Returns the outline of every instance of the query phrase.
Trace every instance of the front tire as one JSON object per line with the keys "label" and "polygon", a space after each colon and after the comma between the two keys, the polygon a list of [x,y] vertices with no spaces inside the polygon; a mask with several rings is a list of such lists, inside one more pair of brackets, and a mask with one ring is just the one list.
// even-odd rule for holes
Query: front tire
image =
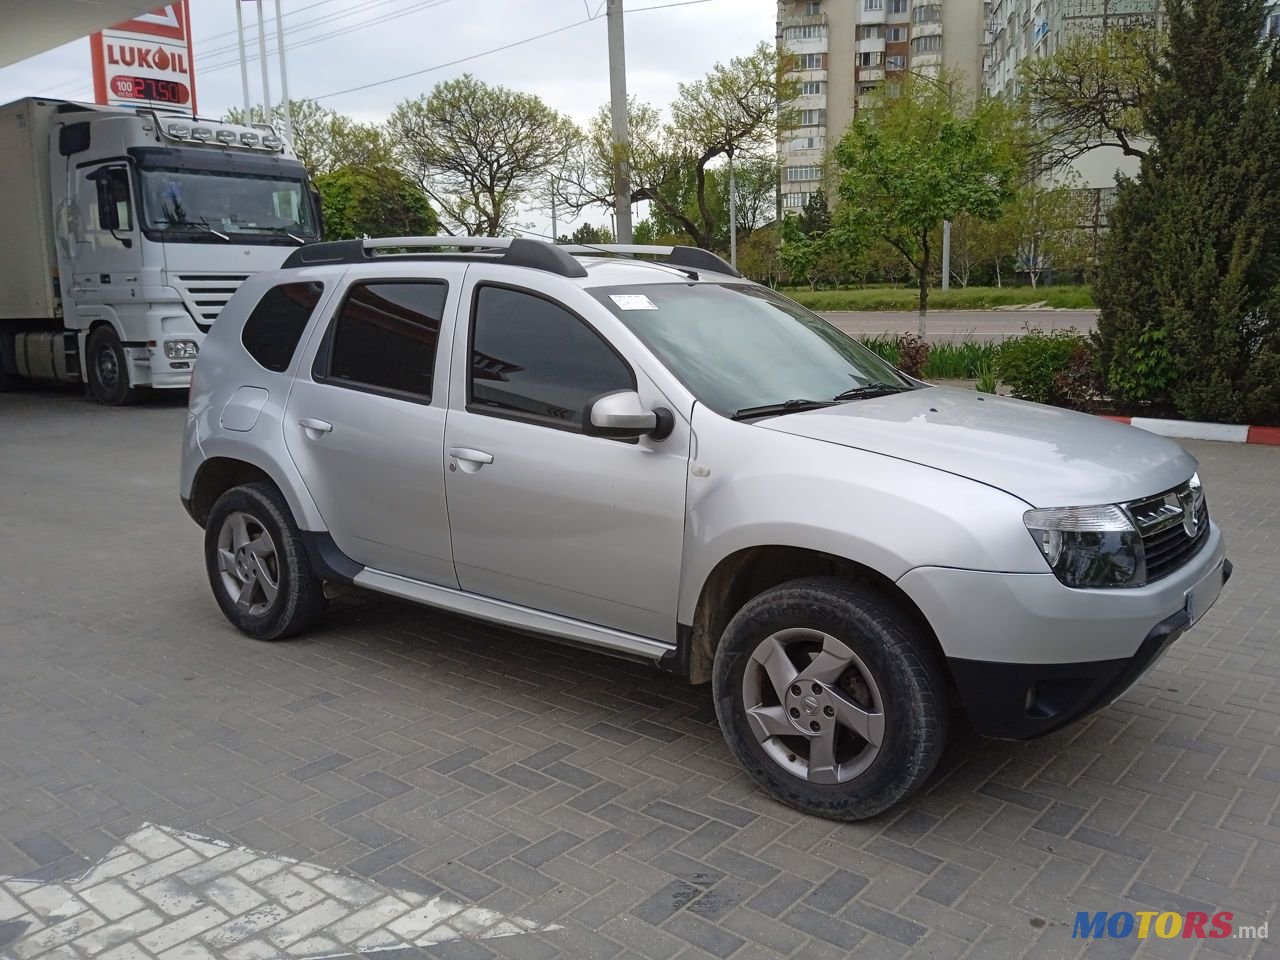
{"label": "front tire", "polygon": [[205,553],[207,574],[216,599],[225,616],[238,630],[255,639],[275,641],[306,632],[317,622],[326,607],[322,580],[313,573],[300,533],[284,499],[275,487],[264,482],[234,487],[216,501],[206,522]]}
{"label": "front tire", "polygon": [[114,329],[109,326],[100,326],[91,333],[87,341],[85,361],[90,392],[99,403],[110,406],[125,406],[139,403],[145,396],[145,390],[130,386],[128,360],[121,342]]}
{"label": "front tire", "polygon": [[811,578],[787,583],[763,593],[746,604],[730,622],[715,655],[713,686],[717,715],[728,744],[748,774],[777,800],[810,814],[845,821],[864,820],[885,811],[915,791],[935,768],[946,742],[948,714],[943,674],[918,625],[873,588],[832,578]]}

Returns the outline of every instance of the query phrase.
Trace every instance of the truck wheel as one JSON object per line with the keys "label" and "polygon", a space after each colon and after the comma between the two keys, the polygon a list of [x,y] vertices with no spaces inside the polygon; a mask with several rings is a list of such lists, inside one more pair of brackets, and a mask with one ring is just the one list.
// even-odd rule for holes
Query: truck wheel
{"label": "truck wheel", "polygon": [[874,589],[832,578],[797,579],[765,592],[746,604],[728,624],[714,660],[713,689],[717,714],[728,744],[750,776],[775,798],[806,813],[847,821],[863,820],[885,811],[916,790],[936,766],[946,742],[947,706],[942,672],[915,623]]}
{"label": "truck wheel", "polygon": [[206,522],[205,555],[208,577],[216,599],[225,616],[238,630],[258,640],[280,640],[303,632],[313,626],[326,608],[322,581],[314,575],[299,531],[281,494],[269,483],[254,483],[231,488],[216,501]]}
{"label": "truck wheel", "polygon": [[108,326],[100,326],[88,337],[85,360],[90,390],[95,398],[102,404],[112,406],[124,406],[138,403],[145,397],[144,390],[129,385],[128,361],[123,347],[114,329]]}

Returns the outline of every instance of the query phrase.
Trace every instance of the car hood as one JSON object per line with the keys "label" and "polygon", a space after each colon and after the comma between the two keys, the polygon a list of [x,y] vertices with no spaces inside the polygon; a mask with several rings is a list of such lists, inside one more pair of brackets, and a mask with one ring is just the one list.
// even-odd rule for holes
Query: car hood
{"label": "car hood", "polygon": [[890,456],[965,477],[1008,492],[1034,506],[1067,506],[1120,502],[1166,491],[1186,480],[1197,468],[1194,458],[1173,441],[1114,421],[1058,408],[952,388],[933,387],[760,420],[759,427]]}

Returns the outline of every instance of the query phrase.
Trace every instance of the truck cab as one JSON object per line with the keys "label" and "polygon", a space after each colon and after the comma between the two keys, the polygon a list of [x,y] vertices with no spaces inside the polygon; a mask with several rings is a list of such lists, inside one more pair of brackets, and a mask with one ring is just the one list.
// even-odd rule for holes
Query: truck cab
{"label": "truck cab", "polygon": [[41,287],[46,296],[27,297],[41,308],[16,317],[13,303],[0,305],[0,376],[86,382],[97,400],[115,406],[139,400],[147,389],[187,389],[200,344],[230,297],[251,274],[279,267],[294,248],[321,239],[320,206],[305,169],[281,136],[269,126],[250,127],[165,115],[157,111],[23,100],[33,150],[43,154],[43,170],[32,169],[42,201],[27,242],[44,247],[43,257],[29,255],[26,275],[14,282]]}

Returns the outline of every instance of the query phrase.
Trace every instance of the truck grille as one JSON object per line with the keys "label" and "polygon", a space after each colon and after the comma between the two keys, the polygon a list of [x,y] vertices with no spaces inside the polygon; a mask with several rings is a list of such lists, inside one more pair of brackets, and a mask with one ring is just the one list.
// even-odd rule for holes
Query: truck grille
{"label": "truck grille", "polygon": [[[1129,504],[1127,508],[1141,535],[1145,552],[1148,583],[1156,581],[1176,571],[1192,559],[1207,542],[1209,530],[1209,514],[1206,500],[1198,488],[1193,490],[1189,484],[1184,484],[1162,495]],[[1188,524],[1185,518],[1189,515],[1195,516],[1195,524]]]}
{"label": "truck grille", "polygon": [[249,276],[244,274],[187,274],[175,276],[177,288],[191,310],[195,321],[202,331],[207,332],[233,294]]}

